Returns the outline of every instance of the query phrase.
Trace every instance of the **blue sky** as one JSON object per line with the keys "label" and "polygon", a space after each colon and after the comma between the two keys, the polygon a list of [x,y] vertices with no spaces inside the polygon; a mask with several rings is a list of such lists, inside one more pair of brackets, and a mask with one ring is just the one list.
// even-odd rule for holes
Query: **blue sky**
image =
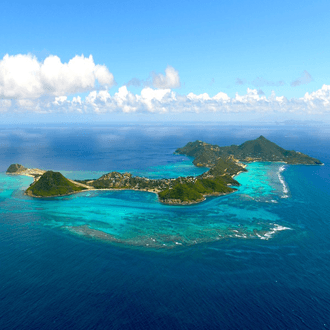
{"label": "blue sky", "polygon": [[[188,114],[192,117],[208,119],[223,113],[243,113],[244,118],[256,108],[261,117],[276,112],[276,116],[304,118],[309,114],[314,118],[327,116],[330,109],[326,100],[330,99],[330,90],[321,87],[330,85],[330,67],[328,63],[330,56],[329,1],[152,1],[18,1],[12,2],[4,0],[1,4],[0,24],[0,96],[3,116],[15,117],[15,113],[34,114],[36,118],[45,117],[47,113],[59,116],[64,113],[87,113],[91,116],[92,112],[111,114],[126,113],[125,118],[131,118],[140,113],[165,114],[171,117],[176,112]],[[34,58],[40,66],[50,56],[57,56],[63,65],[77,56],[88,58],[91,54],[94,67],[90,69],[95,82],[62,88],[54,83],[50,93],[48,89],[49,79],[59,79],[47,73],[47,86],[40,86],[46,79],[35,83],[39,86],[39,92],[29,90],[35,85],[27,77],[25,83],[32,87],[26,92],[21,92],[24,86],[17,80],[25,77],[11,77],[9,62],[4,60],[6,55],[13,58],[14,67],[33,65],[25,57]],[[120,93],[116,100],[98,94],[86,105],[85,100],[91,92],[107,91],[111,98]],[[97,65],[105,67],[108,73],[107,78],[95,73]],[[79,96],[81,100],[80,108],[76,109],[72,102],[73,98]],[[221,98],[216,101],[211,99],[220,92],[226,94],[230,99]],[[259,95],[242,100],[236,98],[236,92],[240,95]],[[275,104],[268,100],[285,96],[285,102],[277,99]],[[15,65],[18,55],[22,55],[20,64]],[[314,97],[302,100],[307,92]],[[59,105],[58,97],[68,97]],[[144,88],[146,97],[141,99],[141,92]],[[118,90],[124,86],[132,97],[123,90]],[[38,77],[39,70],[31,74]],[[205,93],[209,96],[193,97]],[[85,70],[81,60],[81,71]]]}

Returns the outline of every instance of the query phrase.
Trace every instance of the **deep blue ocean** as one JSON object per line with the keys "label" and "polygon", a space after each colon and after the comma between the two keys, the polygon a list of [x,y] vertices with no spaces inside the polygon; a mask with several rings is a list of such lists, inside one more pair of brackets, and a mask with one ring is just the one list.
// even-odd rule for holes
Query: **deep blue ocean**
{"label": "deep blue ocean", "polygon": [[[118,125],[1,126],[0,130],[0,329],[330,329],[330,126],[248,126],[207,124],[147,125]],[[247,165],[248,172],[235,177],[241,184],[237,192],[226,196],[208,198],[205,202],[190,206],[171,206],[159,204],[156,194],[133,191],[91,191],[59,198],[35,199],[26,196],[22,193],[32,182],[32,178],[21,176],[9,176],[4,173],[10,164],[19,163],[27,167],[56,170],[73,179],[96,178],[110,171],[125,171],[154,178],[197,175],[206,170],[194,167],[189,158],[173,154],[177,148],[197,139],[222,146],[242,143],[262,135],[286,149],[299,151],[320,159],[325,166],[291,166],[280,163],[254,163]]]}

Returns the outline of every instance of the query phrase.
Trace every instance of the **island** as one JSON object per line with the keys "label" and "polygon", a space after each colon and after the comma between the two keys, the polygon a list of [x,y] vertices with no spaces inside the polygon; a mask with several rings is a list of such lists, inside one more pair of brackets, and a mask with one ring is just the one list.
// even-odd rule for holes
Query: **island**
{"label": "island", "polygon": [[285,150],[261,135],[260,137],[254,140],[247,141],[243,144],[221,147],[203,142],[199,140],[187,143],[183,148],[176,149],[175,153],[189,156],[194,158],[193,163],[196,166],[210,168],[206,172],[198,176],[194,176],[174,178],[152,179],[136,176],[129,173],[111,172],[102,176],[98,179],[72,180],[65,178],[60,172],[46,171],[38,169],[30,169],[18,164],[10,165],[6,173],[10,175],[25,175],[34,177],[34,181],[24,193],[29,196],[42,198],[63,196],[89,190],[129,190],[146,191],[156,193],[161,203],[175,205],[187,205],[202,202],[209,196],[217,196],[229,194],[237,190],[234,186],[239,186],[239,182],[233,178],[240,173],[246,171],[246,164],[253,162],[283,162],[288,164],[315,165],[322,165],[322,162],[297,151]]}
{"label": "island", "polygon": [[195,157],[193,162],[195,166],[210,167],[214,166],[218,159],[221,158],[225,159],[231,157],[232,159],[246,163],[255,162],[282,162],[294,165],[298,164],[305,165],[323,165],[320,160],[310,157],[300,152],[291,150],[285,150],[261,135],[258,139],[247,141],[240,145],[234,145],[221,147],[203,142],[198,140],[194,142],[190,142],[182,148],[177,149],[175,153]]}
{"label": "island", "polygon": [[7,174],[18,175],[23,175],[33,177],[34,179],[38,179],[47,171],[39,169],[35,168],[33,169],[27,168],[19,164],[11,164],[7,170],[6,172]]}

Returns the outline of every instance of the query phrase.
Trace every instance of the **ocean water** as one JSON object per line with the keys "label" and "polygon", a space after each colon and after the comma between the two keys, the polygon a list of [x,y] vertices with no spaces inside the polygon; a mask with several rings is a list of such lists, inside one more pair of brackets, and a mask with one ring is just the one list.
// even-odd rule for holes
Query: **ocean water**
{"label": "ocean water", "polygon": [[[0,329],[287,329],[330,329],[330,175],[330,127],[271,126],[259,127],[206,125],[123,125],[84,127],[1,127],[0,135]],[[248,172],[235,177],[241,184],[237,192],[229,195],[208,199],[202,203],[190,206],[172,206],[159,204],[156,194],[133,191],[91,191],[59,198],[35,199],[23,195],[23,191],[33,182],[31,177],[5,175],[5,170],[12,163],[20,163],[26,166],[58,170],[71,179],[96,178],[112,170],[125,171],[154,178],[197,175],[206,170],[193,166],[189,158],[173,154],[175,149],[197,139],[220,145],[238,144],[262,135],[286,148],[304,152],[323,161],[325,166],[291,166],[281,163],[252,163],[247,166]]]}

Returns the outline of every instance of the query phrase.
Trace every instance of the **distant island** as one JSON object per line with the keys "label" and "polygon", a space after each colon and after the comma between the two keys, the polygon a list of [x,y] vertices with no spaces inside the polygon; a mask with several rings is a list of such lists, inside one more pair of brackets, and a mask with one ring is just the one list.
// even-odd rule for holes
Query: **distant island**
{"label": "distant island", "polygon": [[102,176],[98,179],[76,180],[70,180],[64,177],[60,172],[46,171],[38,169],[30,169],[18,164],[11,164],[5,173],[13,175],[25,175],[33,177],[34,181],[24,193],[32,197],[52,197],[63,196],[88,190],[131,190],[146,191],[156,193],[161,203],[176,205],[185,205],[203,202],[207,196],[218,196],[228,194],[238,190],[232,186],[240,186],[234,177],[240,173],[246,171],[246,163],[255,162],[284,162],[288,164],[317,165],[322,165],[321,161],[296,151],[285,150],[261,135],[259,138],[245,142],[239,146],[235,145],[224,147],[209,144],[201,141],[189,142],[182,148],[177,149],[175,153],[189,156],[194,158],[193,162],[195,166],[210,168],[207,172],[195,177],[184,177],[164,179],[150,179],[143,177],[134,176],[130,173],[111,172]]}
{"label": "distant island", "polygon": [[212,145],[198,140],[194,142],[190,142],[182,148],[177,149],[175,153],[195,157],[193,162],[195,166],[210,167],[214,166],[218,159],[221,158],[225,159],[229,157],[238,161],[246,163],[255,162],[282,162],[295,165],[297,164],[306,165],[323,165],[320,160],[310,157],[300,152],[291,150],[286,150],[280,147],[263,136],[260,136],[258,139],[247,141],[240,145],[233,145],[224,147],[220,147],[217,145]]}

